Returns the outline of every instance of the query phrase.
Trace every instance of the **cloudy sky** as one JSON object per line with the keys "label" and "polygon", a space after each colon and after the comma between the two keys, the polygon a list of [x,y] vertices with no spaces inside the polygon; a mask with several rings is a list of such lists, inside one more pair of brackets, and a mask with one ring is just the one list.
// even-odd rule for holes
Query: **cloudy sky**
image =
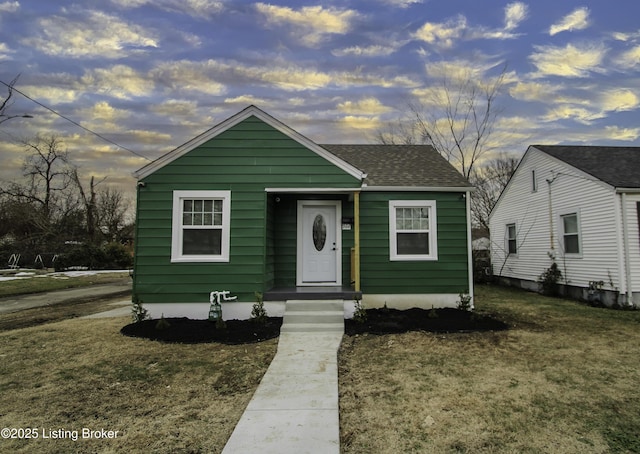
{"label": "cloudy sky", "polygon": [[128,191],[134,188],[133,171],[253,103],[318,143],[372,143],[376,132],[403,116],[408,102],[422,97],[444,73],[469,72],[482,81],[496,76],[506,63],[507,73],[499,101],[503,110],[498,123],[501,150],[521,154],[532,143],[555,144],[640,145],[640,4],[635,0],[596,1],[396,0],[305,1],[181,0],[0,0],[0,80],[7,83],[20,74],[16,87],[20,92],[131,151],[106,142],[18,94],[9,114],[32,114],[32,119],[13,119],[0,125],[0,179],[16,178],[25,152],[18,139],[54,133],[62,138],[74,163],[87,175],[108,176],[107,181]]}

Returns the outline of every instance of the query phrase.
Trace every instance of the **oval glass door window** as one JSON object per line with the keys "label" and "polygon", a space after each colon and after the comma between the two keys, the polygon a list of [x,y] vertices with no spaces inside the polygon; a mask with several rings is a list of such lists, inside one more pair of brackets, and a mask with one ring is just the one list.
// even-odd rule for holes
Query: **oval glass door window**
{"label": "oval glass door window", "polygon": [[314,245],[317,251],[322,251],[324,247],[326,240],[327,229],[326,224],[324,218],[320,213],[315,217],[312,228],[313,230],[312,234]]}

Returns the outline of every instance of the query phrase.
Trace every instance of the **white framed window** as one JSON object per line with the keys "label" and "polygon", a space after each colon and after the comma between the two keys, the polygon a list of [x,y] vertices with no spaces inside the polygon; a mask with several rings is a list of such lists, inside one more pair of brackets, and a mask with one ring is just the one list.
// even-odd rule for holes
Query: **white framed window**
{"label": "white framed window", "polygon": [[562,233],[562,245],[565,254],[573,254],[577,255],[581,254],[581,250],[579,226],[579,214],[576,212],[572,213],[566,214],[560,216]]}
{"label": "white framed window", "polygon": [[508,255],[517,255],[517,232],[515,223],[511,223],[506,225],[506,247]]}
{"label": "white framed window", "polygon": [[172,239],[171,262],[229,262],[231,191],[197,191],[185,190],[173,192],[172,229]]}
{"label": "white framed window", "polygon": [[389,206],[390,261],[426,260],[437,260],[437,235],[436,200],[391,200]]}

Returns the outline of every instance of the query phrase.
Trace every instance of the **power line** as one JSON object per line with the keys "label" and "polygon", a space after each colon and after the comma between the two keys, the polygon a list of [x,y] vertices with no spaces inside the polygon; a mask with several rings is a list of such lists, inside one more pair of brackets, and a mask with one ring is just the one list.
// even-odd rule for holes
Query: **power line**
{"label": "power line", "polygon": [[89,129],[75,121],[59,113],[53,109],[34,99],[30,97],[13,86],[8,84],[1,80],[0,82],[11,90],[15,91],[26,98],[49,111],[73,124],[105,141],[146,160],[151,161],[151,159],[141,154],[123,146],[105,137],[100,134]]}

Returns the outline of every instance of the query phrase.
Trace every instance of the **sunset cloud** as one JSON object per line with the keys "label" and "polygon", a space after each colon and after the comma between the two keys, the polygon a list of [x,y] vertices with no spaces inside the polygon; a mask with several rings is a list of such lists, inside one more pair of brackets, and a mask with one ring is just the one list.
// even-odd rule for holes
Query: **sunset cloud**
{"label": "sunset cloud", "polygon": [[22,38],[22,43],[32,47],[48,55],[73,58],[88,58],[99,57],[103,59],[114,59],[124,57],[130,54],[158,47],[158,39],[155,33],[138,25],[124,21],[115,16],[99,11],[85,11],[78,15],[57,15],[41,17],[37,22],[38,26],[34,37]]}
{"label": "sunset cloud", "polygon": [[340,9],[331,7],[327,8],[320,6],[311,6],[303,7],[297,10],[289,7],[283,7],[262,3],[256,3],[255,7],[266,19],[268,24],[281,25],[291,25],[295,30],[297,35],[305,44],[313,46],[316,45],[328,35],[333,34],[344,34],[348,32],[350,28],[351,21],[358,17],[358,13],[354,10]]}
{"label": "sunset cloud", "polygon": [[512,30],[518,27],[522,21],[526,19],[528,14],[528,6],[521,2],[516,2],[508,4],[505,8],[505,30]]}
{"label": "sunset cloud", "polygon": [[548,33],[552,36],[563,31],[568,31],[581,30],[586,28],[590,25],[589,16],[589,8],[583,7],[575,10],[566,16],[559,22],[551,26]]}
{"label": "sunset cloud", "polygon": [[602,64],[607,51],[602,44],[574,45],[568,43],[565,47],[547,46],[534,46],[535,52],[529,57],[538,70],[536,77],[552,76],[573,77],[586,77],[590,72],[597,71],[602,71]]}

